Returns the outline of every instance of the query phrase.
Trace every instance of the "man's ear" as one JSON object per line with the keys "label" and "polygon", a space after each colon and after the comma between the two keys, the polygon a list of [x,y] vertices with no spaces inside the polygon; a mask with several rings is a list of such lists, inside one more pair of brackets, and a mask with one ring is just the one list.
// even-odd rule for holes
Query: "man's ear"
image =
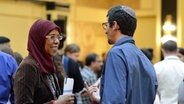
{"label": "man's ear", "polygon": [[113,30],[119,30],[120,27],[119,26],[116,21],[113,21],[113,27],[112,25]]}

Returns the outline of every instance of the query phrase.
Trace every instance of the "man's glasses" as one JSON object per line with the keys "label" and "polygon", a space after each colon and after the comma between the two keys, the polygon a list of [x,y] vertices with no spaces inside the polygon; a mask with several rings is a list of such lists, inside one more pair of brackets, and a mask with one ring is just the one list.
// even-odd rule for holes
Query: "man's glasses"
{"label": "man's glasses", "polygon": [[104,22],[103,24],[102,22],[102,26],[105,31],[107,28],[108,22]]}
{"label": "man's glasses", "polygon": [[52,34],[50,34],[45,37],[48,39],[52,40],[59,39],[57,40],[61,40],[65,37],[61,34],[59,35]]}

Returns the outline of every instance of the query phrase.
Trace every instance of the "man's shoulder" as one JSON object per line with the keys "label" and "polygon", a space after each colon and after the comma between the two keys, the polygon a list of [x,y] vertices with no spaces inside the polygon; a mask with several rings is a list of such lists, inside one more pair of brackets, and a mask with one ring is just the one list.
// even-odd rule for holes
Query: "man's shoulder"
{"label": "man's shoulder", "polygon": [[74,60],[71,58],[67,56],[63,55],[62,58],[64,56],[65,63],[69,64],[69,68],[71,68],[71,66],[75,66],[79,64]]}
{"label": "man's shoulder", "polygon": [[157,65],[163,64],[163,61],[158,61],[160,62],[157,62],[153,65],[155,66],[159,66]]}
{"label": "man's shoulder", "polygon": [[87,79],[91,77],[92,76],[93,76],[90,70],[91,69],[89,69],[85,67],[81,70],[81,74],[83,78],[87,78]]}
{"label": "man's shoulder", "polygon": [[119,51],[123,52],[124,51],[120,51],[123,49],[118,46],[114,46],[116,47],[112,47],[109,51],[108,54],[117,54],[121,52]]}
{"label": "man's shoulder", "polygon": [[117,45],[112,47],[109,51],[111,53],[116,53],[123,52],[127,52],[135,50],[137,50],[137,46],[136,48],[135,45],[131,44],[123,44],[121,45]]}
{"label": "man's shoulder", "polygon": [[74,60],[69,57],[65,57],[68,58],[68,62],[71,66],[71,63],[73,65],[77,65],[78,63]]}
{"label": "man's shoulder", "polygon": [[[184,70],[184,63],[182,61],[178,60],[163,60],[159,62],[158,62],[155,64],[154,65],[155,70],[157,73],[161,73],[163,71],[161,70],[169,69],[179,69],[182,73]],[[167,71],[169,70],[165,70]]]}
{"label": "man's shoulder", "polygon": [[89,74],[89,73],[88,69],[84,67],[81,71],[82,76],[84,76],[88,74]]}
{"label": "man's shoulder", "polygon": [[0,59],[2,63],[3,61],[9,63],[16,63],[16,62],[13,56],[10,55],[6,53],[0,51]]}
{"label": "man's shoulder", "polygon": [[0,58],[8,58],[12,57],[12,56],[8,54],[1,51],[0,52]]}
{"label": "man's shoulder", "polygon": [[163,59],[162,61],[160,61],[154,64],[154,67],[155,69],[160,68],[166,65],[166,63]]}

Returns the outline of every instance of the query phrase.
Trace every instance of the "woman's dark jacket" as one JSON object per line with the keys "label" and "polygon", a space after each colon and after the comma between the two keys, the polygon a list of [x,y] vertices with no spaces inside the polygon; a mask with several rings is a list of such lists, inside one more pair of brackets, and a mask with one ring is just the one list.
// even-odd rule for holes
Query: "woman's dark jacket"
{"label": "woman's dark jacket", "polygon": [[[14,77],[14,85],[15,103],[18,104],[52,104],[52,100],[57,100],[54,97],[50,87],[49,88],[49,84],[47,76],[49,74],[45,74],[41,73],[39,65],[31,56],[27,56],[21,63]],[[55,81],[55,85],[57,83],[56,87],[61,93],[62,95],[63,88],[64,70],[63,72],[62,66],[56,65],[56,64],[60,64],[56,62],[55,62],[56,68],[55,72],[51,74],[55,74],[58,80],[59,81]]]}

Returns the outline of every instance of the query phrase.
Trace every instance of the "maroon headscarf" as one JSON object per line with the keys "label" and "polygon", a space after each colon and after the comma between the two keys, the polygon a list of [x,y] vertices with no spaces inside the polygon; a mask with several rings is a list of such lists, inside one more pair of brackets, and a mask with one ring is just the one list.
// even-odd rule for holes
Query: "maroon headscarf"
{"label": "maroon headscarf", "polygon": [[46,74],[47,73],[51,73],[55,71],[53,62],[52,57],[49,56],[45,51],[45,39],[46,39],[45,37],[48,33],[54,29],[58,29],[59,33],[61,32],[60,28],[54,23],[50,21],[46,20],[40,20],[42,19],[38,20],[34,23],[30,29],[29,33],[28,42],[27,50],[29,51],[29,55],[30,55],[37,61],[41,68],[41,72]]}

